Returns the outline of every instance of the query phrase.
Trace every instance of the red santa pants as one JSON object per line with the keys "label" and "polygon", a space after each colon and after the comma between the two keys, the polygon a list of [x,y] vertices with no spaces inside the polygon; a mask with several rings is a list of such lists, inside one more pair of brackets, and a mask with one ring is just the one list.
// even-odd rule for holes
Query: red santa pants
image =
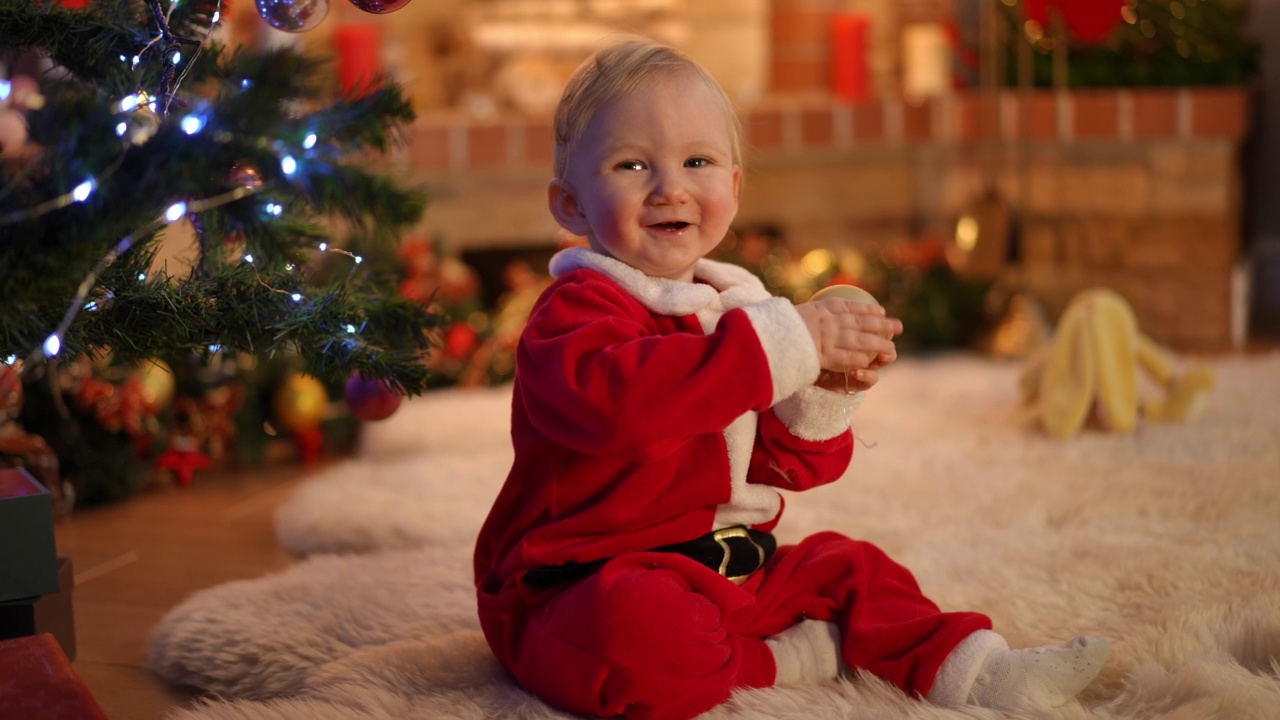
{"label": "red santa pants", "polygon": [[874,545],[823,532],[779,550],[774,558],[740,587],[685,556],[667,553],[637,553],[615,558],[591,576],[564,588],[536,607],[516,610],[494,598],[481,598],[481,621],[500,660],[523,687],[557,708],[586,715],[640,719],[690,718],[724,702],[735,688],[772,686],[776,672],[773,655],[762,640],[808,618],[839,625],[846,665],[883,677],[913,696],[927,694],[943,661],[958,643],[973,632],[992,627],[988,617],[975,613],[944,613],[921,592],[912,574]]}

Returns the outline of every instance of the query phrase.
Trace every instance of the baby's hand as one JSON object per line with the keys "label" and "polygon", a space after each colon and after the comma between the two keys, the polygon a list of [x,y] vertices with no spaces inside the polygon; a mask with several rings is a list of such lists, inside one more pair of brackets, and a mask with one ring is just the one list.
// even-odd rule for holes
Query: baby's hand
{"label": "baby's hand", "polygon": [[[834,297],[828,297],[796,306],[818,349],[820,365],[824,370],[839,373],[841,390],[844,382],[843,372],[860,370],[860,373],[850,372],[849,389],[866,389],[875,383],[878,369],[896,361],[896,347],[890,338],[900,334],[903,328],[900,320],[886,316],[883,308],[877,305],[856,302]],[[827,386],[820,377],[820,385]]]}

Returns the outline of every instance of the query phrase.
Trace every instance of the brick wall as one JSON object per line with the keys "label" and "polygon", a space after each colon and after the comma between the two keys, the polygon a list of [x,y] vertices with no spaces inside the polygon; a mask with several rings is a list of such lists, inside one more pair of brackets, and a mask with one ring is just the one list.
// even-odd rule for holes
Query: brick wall
{"label": "brick wall", "polygon": [[[1146,332],[1180,349],[1215,350],[1230,346],[1232,321],[1231,282],[1241,245],[1239,149],[1248,129],[1248,94],[1238,89],[1133,89],[1068,93],[1034,92],[1023,99],[1008,93],[996,102],[997,127],[984,134],[979,97],[959,95],[917,105],[890,100],[844,105],[821,100],[762,103],[744,116],[750,157],[739,221],[778,223],[797,251],[820,246],[854,246],[868,253],[921,228],[946,229],[985,186],[989,167],[1000,193],[1022,212],[1022,263],[1007,273],[1056,312],[1075,291],[1093,285],[1110,285],[1132,301]],[[423,117],[415,126],[398,163],[424,183],[433,196],[426,223],[455,248],[547,244],[557,231],[545,208],[545,187],[550,176],[551,136],[548,121],[525,119],[477,123],[450,116]],[[981,140],[994,134],[1000,141],[986,145]]]}

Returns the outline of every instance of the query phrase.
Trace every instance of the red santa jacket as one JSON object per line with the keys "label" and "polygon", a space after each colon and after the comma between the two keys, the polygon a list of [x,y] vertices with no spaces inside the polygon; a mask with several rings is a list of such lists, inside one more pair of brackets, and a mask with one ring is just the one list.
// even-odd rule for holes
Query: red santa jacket
{"label": "red santa jacket", "polygon": [[515,461],[478,537],[473,564],[480,593],[495,593],[528,568],[590,561],[688,540],[722,527],[741,524],[768,530],[776,524],[784,503],[776,488],[803,490],[834,481],[848,466],[854,446],[847,422],[850,398],[812,386],[819,372],[816,346],[792,303],[770,295],[756,277],[738,266],[706,260],[697,262],[694,283],[654,278],[612,258],[582,247],[559,252],[550,263],[555,282],[539,297],[518,345],[511,425]]}

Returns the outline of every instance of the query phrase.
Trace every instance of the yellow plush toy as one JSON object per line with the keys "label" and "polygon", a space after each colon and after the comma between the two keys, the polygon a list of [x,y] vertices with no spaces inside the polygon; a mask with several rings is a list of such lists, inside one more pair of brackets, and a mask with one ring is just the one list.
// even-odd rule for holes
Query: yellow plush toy
{"label": "yellow plush toy", "polygon": [[[1169,422],[1192,420],[1200,415],[1216,378],[1210,367],[1200,366],[1178,375],[1169,352],[1139,330],[1132,310],[1123,298],[1109,289],[1095,288],[1083,291],[1073,297],[1061,317],[1052,339],[1029,356],[1020,381],[1023,398],[1034,404],[1037,419],[1047,433],[1062,440],[1076,435],[1093,416],[1104,429],[1125,434],[1135,428],[1140,416],[1152,421]],[[1162,399],[1140,397],[1138,372],[1139,366],[1166,390]]]}

